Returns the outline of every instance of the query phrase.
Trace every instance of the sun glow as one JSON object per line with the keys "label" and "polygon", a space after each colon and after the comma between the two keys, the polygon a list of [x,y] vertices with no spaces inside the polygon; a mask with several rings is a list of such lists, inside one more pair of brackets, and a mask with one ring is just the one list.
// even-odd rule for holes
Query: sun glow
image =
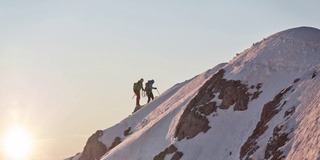
{"label": "sun glow", "polygon": [[20,127],[17,126],[8,131],[8,133],[4,136],[3,143],[3,147],[7,156],[11,159],[14,160],[29,159],[27,158],[31,153],[33,145],[33,141],[31,135],[24,128]]}

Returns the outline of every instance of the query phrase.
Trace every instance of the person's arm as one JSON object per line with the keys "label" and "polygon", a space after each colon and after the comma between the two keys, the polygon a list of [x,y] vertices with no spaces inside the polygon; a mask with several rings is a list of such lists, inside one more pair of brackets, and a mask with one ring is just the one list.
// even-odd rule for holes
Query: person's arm
{"label": "person's arm", "polygon": [[150,88],[153,89],[157,89],[155,86],[154,88],[152,83],[151,82]]}
{"label": "person's arm", "polygon": [[144,92],[145,90],[143,87],[143,83],[140,81],[139,85],[140,83],[140,90],[141,88]]}

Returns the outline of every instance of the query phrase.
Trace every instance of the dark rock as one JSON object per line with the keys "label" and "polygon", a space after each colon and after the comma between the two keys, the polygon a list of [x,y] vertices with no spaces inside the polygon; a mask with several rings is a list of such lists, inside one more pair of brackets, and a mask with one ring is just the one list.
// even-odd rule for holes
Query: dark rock
{"label": "dark rock", "polygon": [[79,160],[94,160],[99,159],[107,152],[107,148],[103,143],[98,140],[103,134],[103,131],[99,130],[91,136],[88,140],[84,149],[81,156],[80,156]]}
{"label": "dark rock", "polygon": [[252,96],[251,101],[258,98],[259,96],[262,92],[263,91],[258,91],[254,92]]}
{"label": "dark rock", "polygon": [[132,134],[131,131],[131,127],[128,128],[128,129],[124,131],[124,136],[128,136],[128,135]]}
{"label": "dark rock", "polygon": [[284,117],[291,116],[295,113],[295,111],[296,107],[294,106],[292,107],[288,110],[286,111]]}
{"label": "dark rock", "polygon": [[115,138],[112,144],[109,148],[108,151],[112,149],[118,145],[122,142],[120,137],[115,137]]}
{"label": "dark rock", "polygon": [[[254,94],[248,93],[247,85],[241,83],[241,81],[229,80],[223,79],[225,71],[222,69],[215,74],[199,89],[198,93],[189,103],[180,118],[175,134],[179,141],[184,138],[190,139],[194,137],[201,132],[205,133],[210,129],[209,122],[206,116],[207,116],[217,111],[217,108],[223,109],[227,109],[233,105],[235,111],[242,111],[247,109],[248,104],[251,97],[257,98],[261,92],[259,90]],[[216,96],[223,101],[221,103],[218,107],[216,101],[212,101]],[[260,88],[262,84],[260,82],[256,88]]]}
{"label": "dark rock", "polygon": [[182,158],[183,154],[183,152],[175,152],[175,153],[171,159],[172,160],[180,160]]}
{"label": "dark rock", "polygon": [[182,152],[178,152],[178,150],[174,145],[170,145],[170,146],[165,149],[165,150],[161,152],[156,156],[155,155],[154,160],[164,160],[167,155],[171,154],[175,153],[174,154],[171,159],[172,160],[180,160],[183,155],[183,153]]}
{"label": "dark rock", "polygon": [[275,127],[273,131],[273,135],[270,139],[266,148],[265,155],[265,159],[270,159],[268,158],[272,157],[272,160],[276,160],[284,158],[284,157],[281,156],[283,153],[284,152],[278,149],[284,146],[289,139],[288,138],[289,133],[285,133],[285,132],[280,133],[280,130],[281,132],[283,126],[277,127],[279,126]]}
{"label": "dark rock", "polygon": [[198,133],[203,132],[207,132],[210,128],[208,124],[209,124],[209,122],[207,118],[203,115],[202,115],[195,110],[190,111],[184,112],[185,114],[182,120],[180,119],[175,135],[178,139],[179,141],[184,138],[190,139],[191,138],[195,137]]}
{"label": "dark rock", "polygon": [[294,83],[296,83],[301,80],[298,78],[294,80]]}
{"label": "dark rock", "polygon": [[217,109],[216,102],[210,102],[202,106],[198,107],[198,111],[206,116],[210,115],[211,113],[216,112]]}
{"label": "dark rock", "polygon": [[262,83],[258,83],[256,87],[257,91],[258,90],[262,87]]}
{"label": "dark rock", "polygon": [[[245,156],[250,157],[250,155],[254,154],[255,151],[259,148],[256,141],[262,134],[264,134],[268,127],[267,123],[277,114],[285,103],[281,105],[282,104],[278,104],[281,102],[282,98],[292,87],[293,86],[290,86],[276,95],[273,100],[265,104],[262,111],[261,115],[260,120],[257,124],[256,127],[251,135],[241,148],[240,153],[240,159],[243,159]],[[281,106],[281,107],[278,106],[282,105]]]}
{"label": "dark rock", "polygon": [[315,71],[312,75],[312,79],[316,77],[316,73]]}

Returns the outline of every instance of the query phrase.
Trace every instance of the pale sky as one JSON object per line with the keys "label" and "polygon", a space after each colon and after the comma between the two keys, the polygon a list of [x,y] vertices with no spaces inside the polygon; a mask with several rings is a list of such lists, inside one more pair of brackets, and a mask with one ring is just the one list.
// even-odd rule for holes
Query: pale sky
{"label": "pale sky", "polygon": [[[319,8],[320,4],[319,0],[247,1],[198,0],[154,1],[72,0],[32,0],[26,1],[20,0],[0,1],[0,139],[10,126],[19,124],[25,127],[32,133],[35,143],[31,160],[53,160],[66,158],[82,151],[88,138],[97,130],[110,127],[130,115],[135,105],[132,88],[133,83],[141,78],[155,80],[155,85],[159,91],[163,92],[174,85],[189,79],[223,62],[228,62],[236,55],[267,36],[286,29],[304,26],[320,28]],[[142,98],[142,104],[146,103],[146,98]],[[0,156],[4,154],[1,148]],[[158,92],[153,93],[158,97]]]}

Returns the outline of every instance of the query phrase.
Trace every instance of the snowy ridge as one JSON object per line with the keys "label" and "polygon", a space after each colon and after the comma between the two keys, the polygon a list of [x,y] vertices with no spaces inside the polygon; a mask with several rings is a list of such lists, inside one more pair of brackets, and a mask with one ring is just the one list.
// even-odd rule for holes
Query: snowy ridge
{"label": "snowy ridge", "polygon": [[[267,38],[255,44],[250,48],[246,50],[235,59],[229,63],[227,71],[231,72],[230,78],[238,78],[238,76],[240,80],[246,81],[246,79],[253,79],[247,76],[252,72],[256,78],[271,75],[275,73],[298,72],[303,72],[307,68],[309,68],[318,63],[320,59],[320,55],[318,54],[320,51],[320,41],[319,34],[320,30],[311,28],[299,28],[291,29],[278,33]],[[306,35],[311,35],[310,39],[306,38]],[[302,39],[297,36],[299,36],[304,35]],[[260,72],[261,76],[256,73]],[[246,69],[251,67],[251,70]]]}
{"label": "snowy ridge", "polygon": [[[137,112],[112,127],[105,130],[94,143],[103,143],[107,149],[99,153],[102,160],[162,160],[166,159],[179,160],[212,160],[263,159],[305,159],[316,160],[320,159],[320,42],[320,30],[307,27],[300,27],[279,32],[253,45],[227,64],[221,64],[208,71],[182,83],[177,84]],[[81,154],[88,154],[97,149],[93,148],[85,150]],[[76,155],[72,160],[82,159],[81,155]]]}
{"label": "snowy ridge", "polygon": [[[152,102],[144,107],[138,112],[131,116],[121,122],[121,124],[130,124],[134,128],[132,132],[135,132],[126,139],[128,143],[124,144],[125,143],[121,144],[102,159],[105,159],[109,157],[112,159],[124,159],[129,156],[133,159],[147,159],[150,157],[154,157],[155,154],[158,154],[158,150],[162,150],[174,140],[169,138],[173,135],[171,128],[169,127],[171,123],[175,122],[174,118],[175,119],[179,118],[179,112],[181,112],[182,107],[184,107],[196,93],[198,88],[202,86],[206,79],[208,78],[223,66],[225,64],[222,64],[190,80],[180,84],[176,85],[164,93]],[[147,151],[151,149],[149,143],[141,143],[141,141],[146,141],[146,139],[150,139],[149,141],[153,143],[154,145],[153,151]],[[103,142],[108,146],[108,140],[102,137],[101,140]],[[118,155],[117,150],[121,150],[124,151],[125,155],[122,153]],[[139,121],[132,120],[132,117],[139,117]],[[135,150],[139,145],[139,151]],[[137,123],[131,123],[133,122],[139,122]],[[105,132],[109,132],[106,129]],[[139,153],[143,151],[143,154]],[[111,154],[115,153],[115,155]]]}

